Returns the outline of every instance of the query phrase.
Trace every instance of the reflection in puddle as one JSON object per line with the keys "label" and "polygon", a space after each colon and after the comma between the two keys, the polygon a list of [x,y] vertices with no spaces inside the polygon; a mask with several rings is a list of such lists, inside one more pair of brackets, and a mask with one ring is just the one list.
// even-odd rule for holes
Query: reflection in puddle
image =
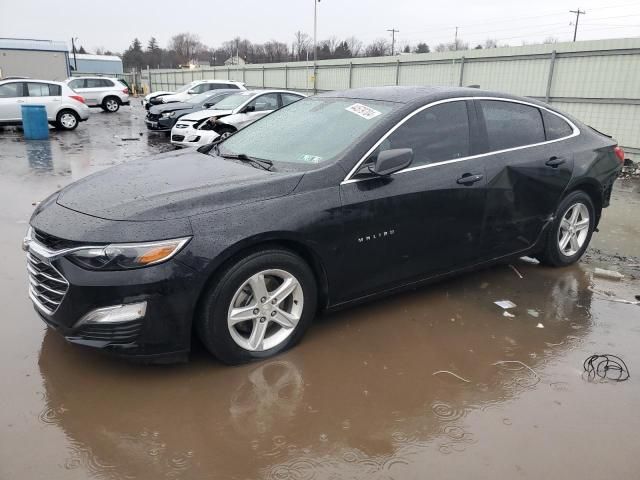
{"label": "reflection in puddle", "polygon": [[[200,478],[214,471],[221,478],[385,478],[396,475],[402,477],[431,455],[460,453],[474,447],[487,432],[474,430],[469,423],[471,413],[484,415],[528,391],[545,388],[551,396],[563,383],[546,381],[545,365],[574,347],[590,330],[588,276],[578,267],[559,271],[521,266],[526,277],[514,285],[511,270],[500,268],[321,318],[301,346],[273,360],[232,368],[219,365],[198,352],[191,364],[167,368],[146,367],[126,364],[70,346],[53,334],[45,334],[39,362],[46,390],[46,406],[40,421],[58,426],[68,435],[73,448],[68,465],[108,478],[178,476]],[[516,318],[505,318],[493,303],[494,298],[510,298],[519,307],[512,310]],[[440,369],[459,373],[470,382],[451,382],[432,374]],[[527,308],[537,308],[547,325],[544,330],[534,328],[538,320],[527,315]],[[502,428],[511,426],[511,418],[501,416]],[[577,331],[570,324],[585,327]]]}

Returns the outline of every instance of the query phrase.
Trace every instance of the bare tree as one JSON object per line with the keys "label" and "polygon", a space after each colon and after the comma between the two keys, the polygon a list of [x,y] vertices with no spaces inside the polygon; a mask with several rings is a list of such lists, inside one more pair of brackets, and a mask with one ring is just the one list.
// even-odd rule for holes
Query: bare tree
{"label": "bare tree", "polygon": [[345,41],[347,45],[349,50],[354,57],[358,56],[362,51],[363,47],[363,42],[355,37],[353,35],[352,37],[346,38]]}
{"label": "bare tree", "polygon": [[466,50],[469,48],[469,44],[460,39],[456,39],[456,41],[448,43],[441,43],[437,45],[434,49],[435,52],[455,51],[460,50]]}
{"label": "bare tree", "polygon": [[303,60],[310,49],[311,45],[311,40],[308,34],[301,31],[294,32],[295,41],[294,42],[294,52],[292,52],[298,60]]}
{"label": "bare tree", "polygon": [[181,33],[172,37],[169,43],[169,49],[175,51],[181,63],[184,64],[191,62],[197,57],[197,55],[204,47],[200,41],[198,36],[190,33]]}
{"label": "bare tree", "polygon": [[545,38],[542,43],[545,44],[553,44],[558,43],[558,39],[557,38],[552,36],[549,36]]}
{"label": "bare tree", "polygon": [[365,52],[366,56],[372,57],[373,56],[383,56],[387,55],[390,51],[390,45],[389,41],[383,38],[380,38],[375,40],[366,47]]}
{"label": "bare tree", "polygon": [[486,49],[497,48],[498,46],[497,40],[489,38],[487,38],[484,43],[482,47]]}

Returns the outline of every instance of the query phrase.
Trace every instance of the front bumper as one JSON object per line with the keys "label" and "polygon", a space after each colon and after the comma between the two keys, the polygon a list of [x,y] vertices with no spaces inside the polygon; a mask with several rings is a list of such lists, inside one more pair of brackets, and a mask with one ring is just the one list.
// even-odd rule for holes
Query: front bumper
{"label": "front bumper", "polygon": [[[36,311],[44,322],[72,343],[103,350],[118,355],[163,361],[186,360],[190,348],[191,326],[198,290],[194,271],[177,260],[179,255],[165,263],[140,269],[121,271],[92,271],[81,268],[64,257],[47,256],[35,241],[26,246],[28,251],[29,293]],[[88,313],[97,309],[117,305],[140,304],[146,301],[146,308],[140,318],[108,323],[94,322],[78,322]],[[33,271],[44,273],[36,276]]]}
{"label": "front bumper", "polygon": [[171,144],[182,147],[196,147],[209,144],[219,137],[219,134],[212,130],[199,130],[191,127],[181,129],[173,128],[171,131]]}
{"label": "front bumper", "polygon": [[148,129],[152,131],[171,131],[171,130],[175,123],[175,118],[161,118],[154,119],[148,119],[150,118],[145,119],[145,123]]}

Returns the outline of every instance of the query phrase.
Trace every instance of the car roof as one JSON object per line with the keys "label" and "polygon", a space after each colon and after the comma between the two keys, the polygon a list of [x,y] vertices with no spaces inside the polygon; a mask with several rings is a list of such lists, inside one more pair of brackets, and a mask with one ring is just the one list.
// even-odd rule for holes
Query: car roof
{"label": "car roof", "polygon": [[49,83],[59,85],[65,85],[64,82],[55,81],[51,80],[47,80],[28,78],[12,78],[10,79],[0,79],[0,84],[17,83],[25,83],[23,82],[32,83]]}
{"label": "car roof", "polygon": [[379,87],[357,88],[348,90],[320,93],[317,97],[346,98],[367,100],[384,101],[407,104],[424,103],[448,98],[463,97],[473,97],[484,96],[520,100],[524,100],[531,103],[539,103],[532,99],[525,99],[510,94],[500,93],[468,87],[430,86],[385,86]]}

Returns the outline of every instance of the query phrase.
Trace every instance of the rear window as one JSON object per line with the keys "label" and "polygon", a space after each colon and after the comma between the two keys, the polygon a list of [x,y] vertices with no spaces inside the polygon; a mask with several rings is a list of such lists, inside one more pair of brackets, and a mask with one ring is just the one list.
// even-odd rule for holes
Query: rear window
{"label": "rear window", "polygon": [[573,132],[572,127],[564,120],[557,115],[543,109],[542,113],[547,140],[554,140],[570,136]]}
{"label": "rear window", "polygon": [[480,104],[483,114],[487,131],[489,147],[490,152],[545,142],[545,133],[540,110],[532,106],[511,102],[492,100],[480,100]]}

